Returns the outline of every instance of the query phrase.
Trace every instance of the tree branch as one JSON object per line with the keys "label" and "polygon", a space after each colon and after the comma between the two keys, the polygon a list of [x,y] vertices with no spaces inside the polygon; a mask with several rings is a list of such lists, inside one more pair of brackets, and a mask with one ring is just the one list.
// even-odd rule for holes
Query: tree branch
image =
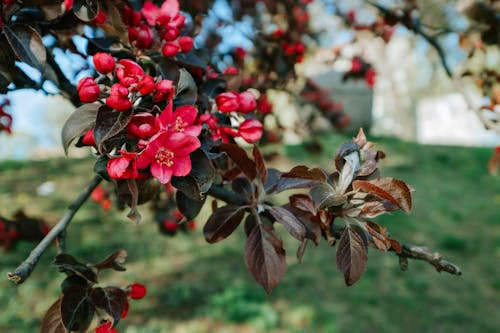
{"label": "tree branch", "polygon": [[95,176],[87,186],[69,207],[64,215],[59,221],[31,252],[27,259],[24,260],[16,269],[13,273],[9,272],[7,276],[8,279],[17,284],[23,283],[30,275],[36,265],[43,254],[56,238],[65,232],[66,229],[74,216],[79,209],[88,198],[94,189],[99,185],[102,180],[101,176]]}
{"label": "tree branch", "polygon": [[221,186],[213,184],[208,191],[207,194],[217,199],[224,201],[229,204],[236,205],[246,205],[247,201],[240,195]]}
{"label": "tree branch", "polygon": [[437,252],[432,253],[425,247],[406,244],[402,244],[402,251],[398,254],[400,266],[402,270],[408,270],[408,259],[412,259],[425,261],[435,267],[438,272],[444,271],[454,275],[462,275],[460,268],[454,264],[448,261],[443,259],[442,255]]}

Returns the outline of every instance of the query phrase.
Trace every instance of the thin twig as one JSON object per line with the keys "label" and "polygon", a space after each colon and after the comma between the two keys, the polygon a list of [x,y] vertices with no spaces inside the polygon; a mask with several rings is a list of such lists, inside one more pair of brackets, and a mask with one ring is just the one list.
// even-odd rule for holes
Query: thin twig
{"label": "thin twig", "polygon": [[56,238],[62,234],[66,229],[74,216],[79,209],[88,198],[92,192],[99,184],[103,179],[99,176],[95,176],[86,187],[69,207],[63,217],[59,221],[31,252],[27,259],[24,260],[16,269],[13,273],[9,272],[7,275],[8,279],[17,284],[23,283],[30,275],[36,265],[43,254]]}
{"label": "thin twig", "polygon": [[460,268],[454,264],[448,261],[443,259],[442,255],[436,252],[433,253],[428,251],[429,250],[425,247],[406,244],[402,244],[402,251],[398,255],[400,259],[400,265],[402,270],[406,270],[408,267],[408,259],[412,259],[425,261],[435,267],[438,272],[444,271],[454,275],[462,275]]}

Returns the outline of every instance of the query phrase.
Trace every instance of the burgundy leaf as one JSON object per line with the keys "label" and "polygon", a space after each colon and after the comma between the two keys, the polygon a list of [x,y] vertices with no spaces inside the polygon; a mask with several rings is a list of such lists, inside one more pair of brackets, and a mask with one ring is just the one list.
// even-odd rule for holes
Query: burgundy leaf
{"label": "burgundy leaf", "polygon": [[68,333],[63,323],[61,313],[61,309],[62,297],[52,304],[52,305],[48,310],[45,315],[42,322],[40,333]]}
{"label": "burgundy leaf", "polygon": [[283,206],[295,215],[296,218],[305,226],[306,230],[306,238],[312,240],[317,246],[321,239],[321,227],[315,215],[311,214],[311,213],[300,210],[293,207],[289,204]]}
{"label": "burgundy leaf", "polygon": [[316,210],[313,203],[312,199],[309,195],[303,194],[296,194],[291,196],[290,195],[289,199],[291,206],[302,211],[312,213],[310,214],[316,215]]}
{"label": "burgundy leaf", "polygon": [[127,217],[135,223],[137,224],[141,222],[142,218],[141,214],[140,213],[137,208],[138,203],[139,199],[139,191],[136,180],[134,179],[127,179],[126,181],[128,186],[129,192],[131,196],[131,200],[129,205],[130,209],[127,215]]}
{"label": "burgundy leaf", "polygon": [[302,259],[303,256],[307,246],[308,239],[303,239],[300,245],[297,250],[297,254],[296,255],[299,263],[301,263]]}
{"label": "burgundy leaf", "polygon": [[326,176],[324,172],[320,169],[318,168],[314,168],[310,169],[306,166],[302,165],[300,165],[293,168],[289,172],[282,174],[281,178],[296,178],[313,180],[317,181],[322,182],[326,181]]}
{"label": "burgundy leaf", "polygon": [[400,254],[402,251],[402,246],[397,240],[390,238],[389,239],[389,240],[391,244],[391,248],[398,254]]}
{"label": "burgundy leaf", "polygon": [[177,207],[182,214],[188,221],[194,219],[200,212],[205,203],[205,199],[199,200],[195,200],[189,197],[180,190],[175,193],[175,199]]}
{"label": "burgundy leaf", "polygon": [[67,155],[69,146],[74,139],[83,135],[88,130],[94,127],[96,122],[97,113],[99,108],[99,104],[84,104],[79,107],[72,113],[63,126],[61,134],[62,142],[65,154]]}
{"label": "burgundy leaf", "polygon": [[285,228],[292,236],[300,241],[304,240],[306,236],[306,229],[302,223],[297,219],[294,214],[285,208],[281,207],[275,206],[274,207],[270,207],[269,212],[276,220],[277,222],[282,224]]}
{"label": "burgundy leaf", "polygon": [[80,262],[70,255],[62,253],[56,256],[54,260],[54,264],[60,272],[64,272],[69,276],[76,275],[84,279],[90,283],[97,283],[97,275],[95,271],[90,267]]}
{"label": "burgundy leaf", "polygon": [[100,106],[95,123],[94,134],[94,138],[98,149],[101,153],[109,151],[114,147],[106,147],[106,142],[119,133],[127,126],[131,117],[131,113],[127,111],[123,112],[117,112],[113,110],[106,106]]}
{"label": "burgundy leaf", "polygon": [[328,207],[333,206],[337,206],[341,205],[346,202],[347,198],[345,195],[337,193],[333,187],[326,183],[325,183],[314,186],[310,190],[310,194],[314,203],[314,210],[322,210]]}
{"label": "burgundy leaf", "polygon": [[407,213],[411,211],[412,204],[411,191],[407,184],[403,181],[388,177],[386,178],[381,178],[368,181],[359,180],[353,181],[353,189],[368,193],[388,201]]}
{"label": "burgundy leaf", "polygon": [[8,26],[3,26],[3,31],[6,38],[12,49],[20,61],[24,62],[35,68],[43,72],[46,64],[46,50],[41,37],[37,31],[28,25],[17,24],[10,27]]}
{"label": "burgundy leaf", "polygon": [[343,231],[340,238],[337,250],[336,259],[337,257],[337,265],[345,277],[345,283],[349,286],[353,284],[360,279],[366,268],[367,260],[367,255],[364,241],[357,229],[346,226]]}
{"label": "burgundy leaf", "polygon": [[386,251],[390,249],[391,247],[391,243],[386,233],[386,229],[371,221],[365,221],[364,224],[367,231],[371,236],[371,239],[373,243],[379,250]]}
{"label": "burgundy leaf", "polygon": [[285,252],[281,238],[271,226],[264,224],[260,224],[253,228],[246,242],[245,249],[245,260],[248,270],[253,276],[257,282],[263,286],[267,293],[270,293],[277,285],[283,277],[286,271],[286,267]]}
{"label": "burgundy leaf", "polygon": [[74,0],[73,10],[76,16],[81,20],[85,22],[88,22],[94,19],[97,15],[99,11],[99,1],[93,0]]}
{"label": "burgundy leaf", "polygon": [[243,218],[244,214],[244,207],[233,205],[227,205],[216,209],[208,219],[203,229],[204,235],[207,242],[212,243],[218,242],[228,237],[238,226]]}
{"label": "burgundy leaf", "polygon": [[67,289],[62,298],[61,305],[61,313],[63,324],[68,331],[80,331],[84,332],[90,324],[94,316],[94,309],[88,297],[87,289],[76,285],[68,288]]}
{"label": "burgundy leaf", "polygon": [[127,293],[123,289],[116,287],[108,286],[110,287],[100,288],[102,287],[93,288],[90,293],[90,298],[92,302],[96,307],[101,309],[110,315],[113,319],[113,326],[116,326],[120,319],[121,315],[125,309],[127,304]]}
{"label": "burgundy leaf", "polygon": [[125,261],[126,256],[127,258],[127,253],[124,249],[120,249],[107,256],[105,259],[98,263],[92,266],[100,270],[103,269],[113,269],[119,271],[125,271],[126,269],[122,266],[121,266]]}
{"label": "burgundy leaf", "polygon": [[256,169],[259,176],[262,181],[263,184],[265,184],[267,179],[267,171],[264,160],[257,146],[254,146],[253,151],[253,157],[256,165]]}
{"label": "burgundy leaf", "polygon": [[[372,218],[391,210],[388,210],[386,206],[382,203],[378,201],[368,201],[360,207],[360,211],[359,216],[362,217],[368,218]],[[396,209],[398,209],[397,206]]]}
{"label": "burgundy leaf", "polygon": [[255,179],[256,175],[256,166],[255,162],[250,159],[247,154],[245,150],[235,144],[229,143],[223,143],[218,147],[223,151],[225,151],[228,155],[248,178],[251,180]]}

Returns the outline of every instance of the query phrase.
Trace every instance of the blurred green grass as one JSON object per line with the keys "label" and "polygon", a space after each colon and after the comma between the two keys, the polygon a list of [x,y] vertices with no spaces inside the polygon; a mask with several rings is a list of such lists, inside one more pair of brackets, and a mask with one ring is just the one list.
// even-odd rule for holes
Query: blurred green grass
{"label": "blurred green grass", "polygon": [[[108,215],[92,202],[86,203],[69,228],[68,251],[76,257],[95,262],[117,248],[125,248],[129,253],[126,273],[105,273],[100,282],[125,286],[134,280],[148,285],[148,294],[145,299],[132,302],[129,317],[118,326],[119,332],[244,332],[392,332],[493,332],[500,326],[500,179],[487,174],[486,167],[491,149],[422,146],[390,139],[375,139],[378,148],[387,152],[387,158],[381,162],[382,175],[403,179],[416,189],[412,215],[396,213],[377,219],[388,228],[394,238],[410,243],[429,246],[460,266],[463,272],[461,277],[438,273],[426,263],[410,261],[409,271],[401,272],[395,255],[370,251],[367,271],[360,281],[352,287],[346,288],[335,263],[335,250],[323,244],[317,247],[309,246],[300,265],[295,258],[297,242],[284,236],[289,266],[285,278],[269,297],[246,271],[243,258],[244,238],[243,231],[239,230],[226,241],[213,245],[206,244],[201,234],[202,218],[193,234],[167,238],[158,233],[156,225],[148,220],[147,208],[143,208],[145,222],[137,226],[125,219],[126,213],[113,210]],[[66,206],[92,176],[92,160],[54,159],[43,162],[4,162],[0,164],[0,215],[8,216],[22,207],[27,214],[44,217],[50,223],[56,223]],[[30,279],[24,285],[16,286],[0,278],[0,332],[37,332],[44,313],[57,297],[62,277],[50,263],[56,251],[53,247],[43,258]],[[320,136],[324,151],[320,154],[308,153],[302,145],[280,148],[289,157],[276,160],[283,170],[297,163],[330,168],[336,148],[347,138],[337,135]],[[0,277],[14,269],[31,250],[32,245],[22,243],[14,252],[0,253]],[[36,188],[46,181],[54,182],[57,191],[47,197],[36,195]]]}

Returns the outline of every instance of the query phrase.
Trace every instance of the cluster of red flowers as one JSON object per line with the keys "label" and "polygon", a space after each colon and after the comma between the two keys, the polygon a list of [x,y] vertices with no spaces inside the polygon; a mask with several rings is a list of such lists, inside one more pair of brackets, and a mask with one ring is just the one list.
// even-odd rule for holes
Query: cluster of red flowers
{"label": "cluster of red flowers", "polygon": [[184,217],[180,211],[176,209],[171,217],[168,217],[163,220],[160,225],[160,231],[168,235],[172,236],[176,234],[180,230],[187,232],[187,231],[191,231],[195,229],[196,225],[194,220],[183,223],[180,223]]}
{"label": "cluster of red flowers", "polygon": [[369,64],[359,57],[354,57],[351,61],[351,68],[349,72],[347,72],[344,76],[345,79],[352,77],[357,78],[364,77],[366,83],[369,87],[373,87],[375,83],[376,73],[373,67]]}
{"label": "cluster of red flowers", "polygon": [[9,101],[7,99],[7,101],[0,105],[0,132],[4,131],[9,134],[11,133],[12,120],[12,116],[6,112],[5,113],[4,106],[9,105]]}
{"label": "cluster of red flowers", "polygon": [[[110,209],[112,204],[110,199],[108,195],[105,191],[102,186],[97,186],[91,194],[91,200],[100,205],[103,210],[108,210]],[[85,136],[84,139],[85,141]]]}
{"label": "cluster of red flowers", "polygon": [[19,232],[15,229],[13,228],[9,228],[6,222],[1,219],[0,220],[0,243],[4,249],[6,251],[10,250],[15,242],[19,240],[20,236]]}
{"label": "cluster of red flowers", "polygon": [[[145,286],[141,284],[137,283],[133,283],[126,287],[126,290],[129,298],[136,300],[141,299],[146,295],[147,290]],[[117,332],[116,328],[113,328],[113,323],[108,320],[103,320],[100,324],[95,330],[95,333],[115,333]],[[128,315],[129,309],[129,304],[128,299],[125,308],[120,317],[123,319]]]}
{"label": "cluster of red flowers", "polygon": [[179,4],[177,0],[167,0],[159,7],[149,1],[146,1],[141,11],[135,11],[128,6],[124,6],[122,12],[122,17],[124,22],[128,27],[129,41],[139,49],[147,49],[152,47],[156,40],[161,40],[161,51],[164,57],[173,57],[180,52],[184,53],[190,51],[193,47],[193,39],[188,36],[180,36],[182,30],[185,24],[186,17],[179,11]]}

